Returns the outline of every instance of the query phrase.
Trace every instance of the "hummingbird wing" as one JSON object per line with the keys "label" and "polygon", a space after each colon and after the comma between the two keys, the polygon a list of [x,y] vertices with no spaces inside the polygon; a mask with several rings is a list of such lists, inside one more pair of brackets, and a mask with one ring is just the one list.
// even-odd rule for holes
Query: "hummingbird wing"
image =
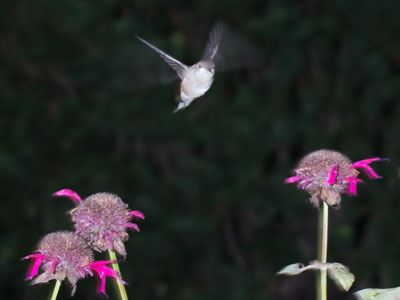
{"label": "hummingbird wing", "polygon": [[203,60],[208,60],[212,61],[218,50],[221,39],[224,29],[224,27],[222,23],[217,21],[212,27],[209,34],[203,54],[202,59]]}
{"label": "hummingbird wing", "polygon": [[266,59],[263,53],[255,44],[250,41],[243,35],[225,24],[222,24],[223,32],[219,43],[218,50],[214,58],[214,61],[216,66],[216,70],[220,71],[224,71],[236,69],[245,69],[249,70],[252,69],[263,68],[266,64]]}
{"label": "hummingbird wing", "polygon": [[185,73],[188,68],[188,66],[187,66],[161,50],[151,44],[143,39],[137,36],[138,39],[151,48],[158,53],[163,60],[173,69],[176,71],[180,79],[183,79]]}

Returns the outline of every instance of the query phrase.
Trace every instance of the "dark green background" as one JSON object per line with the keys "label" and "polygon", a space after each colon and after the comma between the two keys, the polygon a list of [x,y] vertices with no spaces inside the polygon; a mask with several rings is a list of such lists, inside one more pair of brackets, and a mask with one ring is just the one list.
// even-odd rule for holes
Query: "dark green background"
{"label": "dark green background", "polygon": [[[63,188],[74,189],[83,196],[102,191],[117,193],[133,209],[142,210],[146,216],[139,233],[132,233],[126,245],[129,257],[121,266],[130,299],[170,299],[185,300],[216,299],[278,299],[305,300],[314,298],[314,277],[312,273],[294,277],[275,277],[275,272],[288,263],[312,261],[315,257],[317,211],[308,204],[307,194],[283,183],[302,156],[321,147],[342,151],[354,161],[377,156],[390,158],[390,163],[374,163],[374,167],[383,179],[360,185],[357,197],[343,197],[342,208],[331,212],[328,260],[340,262],[350,267],[357,279],[351,292],[368,287],[391,287],[400,285],[400,208],[398,180],[400,121],[400,4],[399,0],[333,1],[161,1],[107,1],[1,0],[0,6],[0,294],[2,299],[44,299],[52,285],[29,286],[23,279],[29,263],[19,259],[35,250],[36,243],[45,233],[72,228],[65,212],[74,207],[69,200],[50,198],[52,193]],[[163,64],[159,58],[134,38],[138,34],[187,63],[194,62],[201,54],[207,32],[215,19],[221,20],[256,44],[269,63],[256,71],[235,71],[218,74],[210,91],[184,111],[173,115],[176,83],[138,88],[134,81],[147,75],[143,56],[152,57],[157,64]],[[78,281],[76,299],[101,299],[95,293],[95,279]],[[332,284],[329,288],[330,299],[352,299],[351,294],[340,294]],[[58,299],[69,299],[70,288],[64,284]],[[116,297],[109,282],[107,289],[111,299]]]}

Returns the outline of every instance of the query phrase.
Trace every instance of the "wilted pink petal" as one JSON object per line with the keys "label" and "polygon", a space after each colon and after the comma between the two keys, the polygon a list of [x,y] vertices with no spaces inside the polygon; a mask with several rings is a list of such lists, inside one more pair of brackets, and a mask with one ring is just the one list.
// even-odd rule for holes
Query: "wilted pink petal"
{"label": "wilted pink petal", "polygon": [[112,261],[99,261],[93,262],[88,265],[92,270],[96,272],[101,280],[100,288],[97,290],[102,293],[106,296],[108,297],[106,293],[105,292],[105,281],[107,276],[109,276],[121,281],[121,282],[125,284],[125,282],[121,279],[116,271],[107,266],[107,264],[111,263],[115,263],[117,261],[110,260]]}
{"label": "wilted pink petal", "polygon": [[377,174],[369,165],[371,163],[375,161],[381,161],[386,159],[376,158],[370,158],[372,159],[367,159],[355,162],[352,166],[354,168],[358,168],[364,171],[364,172],[368,177],[374,179],[378,179],[382,177],[378,175]]}
{"label": "wilted pink petal", "polygon": [[330,172],[329,179],[327,181],[328,184],[333,185],[331,184],[336,184],[337,180],[338,170],[338,165],[334,165],[331,170]]}
{"label": "wilted pink petal", "polygon": [[143,219],[141,220],[145,219],[145,218],[144,214],[141,211],[135,210],[134,211],[130,211],[129,214],[134,217],[136,218]]}
{"label": "wilted pink petal", "polygon": [[344,179],[349,182],[349,188],[348,193],[351,194],[356,195],[357,193],[357,183],[362,182],[362,180],[358,178],[354,177],[351,177]]}
{"label": "wilted pink petal", "polygon": [[67,189],[63,189],[63,190],[58,191],[52,194],[52,196],[66,197],[71,199],[74,203],[75,205],[79,205],[82,201],[81,197],[75,192],[71,190]]}
{"label": "wilted pink petal", "polygon": [[28,270],[25,280],[30,280],[35,276],[39,273],[38,272],[39,268],[43,261],[45,257],[45,255],[41,254],[32,254],[22,258],[21,260],[29,259],[33,259],[33,260]]}
{"label": "wilted pink petal", "polygon": [[58,259],[53,259],[55,260],[51,261],[51,273],[54,273],[56,265],[60,262],[59,261]]}
{"label": "wilted pink petal", "polygon": [[137,231],[138,232],[140,232],[140,229],[138,225],[134,223],[125,223],[127,224],[122,224],[125,226],[129,228],[131,228]]}
{"label": "wilted pink petal", "polygon": [[284,183],[288,184],[291,183],[299,181],[301,179],[297,176],[295,176],[285,179]]}

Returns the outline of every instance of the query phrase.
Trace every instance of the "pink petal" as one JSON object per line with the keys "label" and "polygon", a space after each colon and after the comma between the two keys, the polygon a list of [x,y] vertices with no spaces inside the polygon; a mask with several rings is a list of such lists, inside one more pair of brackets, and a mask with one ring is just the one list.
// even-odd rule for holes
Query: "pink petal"
{"label": "pink petal", "polygon": [[63,190],[58,191],[52,194],[52,196],[66,197],[71,199],[74,203],[75,205],[79,205],[82,201],[81,197],[75,192],[71,190],[67,189],[63,189]]}
{"label": "pink petal", "polygon": [[386,160],[388,159],[377,158],[379,157],[375,158],[367,159],[359,161],[358,161],[352,164],[351,168],[358,168],[364,171],[364,172],[368,177],[374,179],[378,179],[382,177],[378,175],[377,174],[369,165],[371,163],[375,161],[381,161]]}
{"label": "pink petal", "polygon": [[284,183],[288,184],[291,183],[299,181],[301,179],[297,176],[295,176],[285,179]]}
{"label": "pink petal", "polygon": [[145,218],[144,214],[140,211],[136,210],[132,211],[129,214],[135,218],[138,218],[144,220]]}
{"label": "pink petal", "polygon": [[55,272],[55,268],[59,262],[59,260],[57,259],[53,259],[55,260],[51,261],[51,273],[54,273]]}
{"label": "pink petal", "polygon": [[30,280],[39,273],[38,272],[38,271],[41,264],[42,264],[45,257],[45,255],[41,254],[32,254],[22,258],[21,260],[29,259],[33,259],[33,260],[28,270],[25,280]]}
{"label": "pink petal", "polygon": [[357,193],[357,183],[362,182],[362,180],[358,178],[354,177],[349,177],[344,179],[345,180],[349,182],[349,188],[348,193],[354,195],[358,194]]}
{"label": "pink petal", "polygon": [[107,276],[112,277],[116,279],[121,281],[124,285],[125,283],[119,276],[117,272],[111,268],[106,265],[110,263],[114,263],[117,261],[111,260],[109,261],[97,261],[93,262],[88,265],[91,269],[97,273],[101,281],[100,287],[98,288],[98,292],[104,293],[103,294],[107,297],[108,297],[106,293],[105,292],[105,281]]}
{"label": "pink petal", "polygon": [[334,165],[331,170],[330,172],[329,179],[327,181],[328,184],[333,185],[331,184],[336,184],[337,180],[338,170],[338,166],[336,165]]}
{"label": "pink petal", "polygon": [[138,232],[140,232],[140,229],[138,225],[134,223],[126,223],[122,225],[125,226],[129,228],[131,228],[137,231]]}

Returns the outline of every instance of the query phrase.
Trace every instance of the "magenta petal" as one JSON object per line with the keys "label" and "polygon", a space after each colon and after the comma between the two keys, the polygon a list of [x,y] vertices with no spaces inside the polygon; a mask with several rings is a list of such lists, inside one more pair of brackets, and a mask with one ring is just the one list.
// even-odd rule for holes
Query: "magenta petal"
{"label": "magenta petal", "polygon": [[137,231],[138,232],[140,232],[140,229],[138,225],[134,223],[126,223],[123,225],[129,228],[131,228]]}
{"label": "magenta petal", "polygon": [[331,170],[330,173],[329,177],[327,181],[328,184],[333,185],[331,184],[336,184],[337,180],[338,170],[338,166],[336,165],[334,165]]}
{"label": "magenta petal", "polygon": [[143,219],[141,220],[145,219],[145,218],[144,214],[141,211],[135,210],[133,212],[132,210],[129,214],[134,217],[136,218]]}
{"label": "magenta petal", "polygon": [[39,273],[38,272],[39,268],[43,261],[45,257],[45,255],[41,254],[32,254],[22,258],[21,260],[29,259],[33,259],[33,260],[28,270],[25,280],[30,280],[35,276]]}
{"label": "magenta petal", "polygon": [[357,183],[362,182],[362,180],[358,178],[354,177],[350,177],[345,179],[346,180],[349,182],[349,188],[348,193],[354,195],[358,194],[357,193]]}
{"label": "magenta petal", "polygon": [[121,279],[116,271],[111,268],[107,266],[107,264],[117,262],[112,260],[110,261],[97,261],[93,262],[88,265],[92,270],[96,272],[101,280],[101,283],[99,289],[98,287],[98,291],[102,293],[106,296],[108,295],[105,292],[105,281],[107,276],[112,277],[120,281],[125,284],[125,282]]}
{"label": "magenta petal", "polygon": [[284,183],[288,184],[291,183],[299,181],[301,179],[297,176],[295,176],[285,179]]}
{"label": "magenta petal", "polygon": [[52,196],[66,197],[71,199],[74,203],[75,205],[79,205],[82,201],[81,197],[75,192],[71,190],[67,189],[63,189],[63,190],[58,191],[52,194]]}
{"label": "magenta petal", "polygon": [[386,159],[378,158],[370,158],[372,159],[367,159],[355,162],[352,165],[353,168],[358,168],[364,171],[364,172],[368,177],[373,179],[377,179],[382,178],[368,165],[371,163],[375,161],[381,161]]}

